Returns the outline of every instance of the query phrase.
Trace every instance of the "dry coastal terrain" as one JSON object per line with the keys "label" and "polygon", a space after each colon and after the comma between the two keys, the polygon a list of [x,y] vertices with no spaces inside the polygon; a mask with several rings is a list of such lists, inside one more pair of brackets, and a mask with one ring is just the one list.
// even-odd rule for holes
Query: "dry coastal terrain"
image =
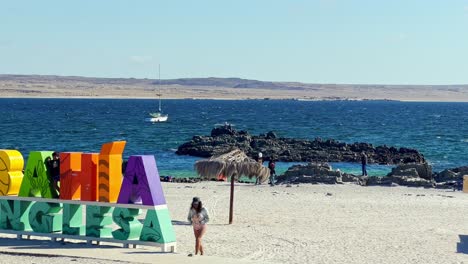
{"label": "dry coastal terrain", "polygon": [[[134,262],[139,263],[336,263],[468,263],[468,194],[459,191],[400,187],[364,187],[350,184],[338,185],[279,185],[272,187],[267,185],[235,184],[234,224],[228,226],[229,182],[169,183],[163,182],[163,188],[176,233],[178,254],[166,254],[156,253],[150,248],[126,249],[117,247],[64,245],[48,242],[33,246],[29,243],[1,238],[7,235],[0,235],[0,252],[9,252],[10,254],[0,254],[0,263],[41,263],[56,264],[73,259],[79,263],[109,263],[113,260],[118,260],[122,263]],[[193,252],[194,240],[192,227],[187,224],[187,214],[193,195],[201,198],[210,215],[208,230],[204,238],[206,257],[186,257]],[[11,254],[36,253],[62,256],[44,258],[27,255],[11,255]]]}
{"label": "dry coastal terrain", "polygon": [[287,99],[310,100],[390,100],[413,101],[449,101],[468,102],[468,85],[402,85],[316,84],[293,82],[272,82],[242,79],[238,78],[192,78],[165,80],[161,80],[161,86],[158,86],[158,81],[150,79],[69,77],[60,76],[22,75],[0,75],[0,98],[7,97],[31,97],[35,98],[48,97],[83,98],[155,98],[160,87],[163,98],[180,99],[184,98],[199,99]]}
{"label": "dry coastal terrain", "polygon": [[[84,243],[71,243],[61,244],[37,239],[29,241],[18,241],[11,235],[0,234],[0,263],[38,263],[57,264],[66,262],[89,263],[200,263],[206,264],[223,263],[450,263],[468,263],[468,194],[457,191],[401,187],[363,187],[351,184],[337,185],[317,185],[305,184],[288,186],[282,185],[271,187],[267,185],[236,184],[234,224],[228,226],[229,184],[224,182],[200,182],[195,184],[183,183],[162,183],[176,234],[178,254],[162,254],[149,247],[133,249],[103,246],[88,246]],[[161,91],[164,98],[221,99],[266,99],[331,100],[392,100],[415,101],[459,101],[468,102],[468,85],[425,86],[383,85],[344,85],[265,82],[232,78],[200,78],[189,79],[161,80]],[[123,79],[22,75],[0,75],[0,98],[16,97],[31,98],[155,98],[159,86],[157,80],[141,79]],[[199,196],[208,210],[211,218],[204,241],[207,256],[190,258],[186,255],[193,252],[194,242],[193,230],[186,219],[190,202],[193,196]]]}

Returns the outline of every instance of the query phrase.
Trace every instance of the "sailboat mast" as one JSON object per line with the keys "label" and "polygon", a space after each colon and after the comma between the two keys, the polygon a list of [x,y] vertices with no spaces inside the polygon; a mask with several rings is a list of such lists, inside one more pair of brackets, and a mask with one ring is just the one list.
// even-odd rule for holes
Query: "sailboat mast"
{"label": "sailboat mast", "polygon": [[160,71],[160,64],[158,64],[158,86],[159,90],[158,94],[159,98],[159,112],[161,112],[161,86]]}

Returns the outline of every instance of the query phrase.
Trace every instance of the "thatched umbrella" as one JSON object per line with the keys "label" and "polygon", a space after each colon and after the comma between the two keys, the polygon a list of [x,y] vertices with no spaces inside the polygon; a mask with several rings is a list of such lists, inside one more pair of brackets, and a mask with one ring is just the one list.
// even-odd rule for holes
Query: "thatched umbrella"
{"label": "thatched umbrella", "polygon": [[208,179],[217,178],[220,174],[231,178],[231,188],[230,209],[229,224],[232,224],[233,210],[234,188],[234,181],[239,179],[242,176],[246,176],[250,178],[257,177],[260,182],[264,182],[270,177],[270,170],[255,160],[250,158],[242,151],[238,149],[236,149],[218,156],[214,156],[208,159],[197,161],[194,166],[199,176],[204,179]]}
{"label": "thatched umbrella", "polygon": [[227,177],[234,177],[237,181],[242,176],[246,176],[250,178],[258,177],[261,183],[265,181],[269,178],[270,173],[269,169],[253,159],[248,157],[244,152],[238,149],[236,149],[218,156],[214,156],[208,159],[200,160],[195,163],[195,169],[200,177],[204,179],[211,179],[216,178],[221,174]]}

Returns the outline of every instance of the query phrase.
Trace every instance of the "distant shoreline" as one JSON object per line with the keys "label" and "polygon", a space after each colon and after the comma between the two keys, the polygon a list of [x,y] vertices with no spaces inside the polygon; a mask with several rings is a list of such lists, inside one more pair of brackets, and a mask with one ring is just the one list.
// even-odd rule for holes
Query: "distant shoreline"
{"label": "distant shoreline", "polygon": [[235,78],[191,78],[168,80],[161,80],[161,86],[155,80],[143,79],[72,77],[32,75],[0,75],[0,98],[51,98],[74,99],[157,99],[159,91],[162,95],[162,99],[212,100],[287,100],[310,101],[391,101],[414,102],[468,102],[468,85],[409,85],[335,84],[311,84],[295,82],[268,82]]}
{"label": "distant shoreline", "polygon": [[[233,101],[240,100],[249,101],[247,100],[256,101],[288,101],[311,102],[391,102],[426,103],[438,103],[436,102],[445,103],[468,103],[468,101],[454,101],[420,100],[402,100],[380,99],[308,99],[286,98],[267,98],[269,99],[261,98],[229,98],[225,97],[213,98],[189,98],[175,97],[171,98],[165,97],[161,101],[168,100],[218,100]],[[78,96],[39,96],[35,97],[15,96],[0,96],[0,99],[69,99],[73,100],[77,99],[106,100],[126,100],[130,99],[135,100],[158,100],[158,98],[152,97],[118,97]]]}
{"label": "distant shoreline", "polygon": [[[394,102],[425,103],[423,102],[432,103],[468,103],[468,101],[462,101],[450,100],[446,101],[436,100],[407,100],[385,99],[309,99],[287,98],[241,98],[243,97],[235,98],[224,97],[214,98],[204,98],[170,97],[163,97],[161,101],[168,100],[216,100],[235,101],[239,100],[248,101],[248,100],[255,101],[287,101],[310,102]],[[38,96],[34,97],[22,96],[0,96],[0,99],[69,99],[73,100],[77,99],[106,100],[126,100],[130,99],[135,100],[159,100],[155,97],[116,97],[94,96]]]}
{"label": "distant shoreline", "polygon": [[[171,98],[165,97],[160,99],[162,100],[219,100],[234,101],[238,100],[265,101],[293,101],[308,102],[345,101],[353,102],[364,101],[368,101],[372,102],[377,101],[400,102],[406,102],[400,100],[376,99],[309,99],[287,98],[231,98],[227,97],[211,98],[187,98],[175,97]],[[116,97],[78,96],[39,96],[35,97],[15,96],[7,96],[1,97],[0,95],[0,99],[73,99],[92,99],[121,100],[131,99],[138,100],[158,100],[158,98],[152,97]],[[417,102],[425,102],[423,101],[414,101]],[[405,101],[410,102],[412,101]]]}

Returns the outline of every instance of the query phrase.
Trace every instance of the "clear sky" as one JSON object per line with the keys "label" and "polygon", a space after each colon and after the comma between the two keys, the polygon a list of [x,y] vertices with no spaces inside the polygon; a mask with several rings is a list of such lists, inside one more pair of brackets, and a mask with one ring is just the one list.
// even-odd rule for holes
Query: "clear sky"
{"label": "clear sky", "polygon": [[307,1],[243,0],[228,1],[218,0],[178,0],[124,1],[110,0],[42,1],[0,0],[0,74],[36,74],[113,77],[157,78],[157,65],[161,64],[162,78],[203,77],[236,77],[275,81],[296,81],[314,83],[442,84],[468,84],[468,0],[311,0]]}

